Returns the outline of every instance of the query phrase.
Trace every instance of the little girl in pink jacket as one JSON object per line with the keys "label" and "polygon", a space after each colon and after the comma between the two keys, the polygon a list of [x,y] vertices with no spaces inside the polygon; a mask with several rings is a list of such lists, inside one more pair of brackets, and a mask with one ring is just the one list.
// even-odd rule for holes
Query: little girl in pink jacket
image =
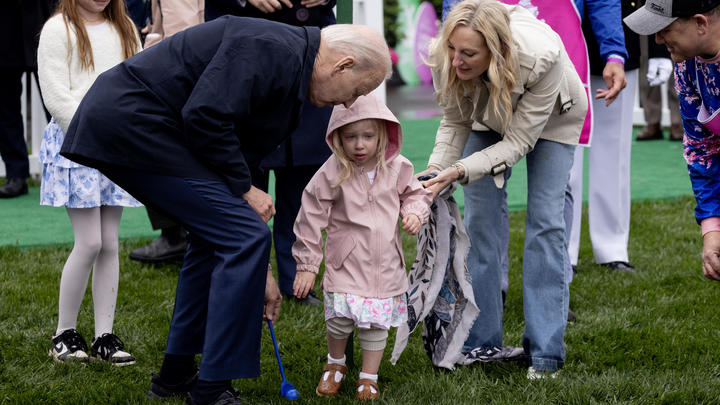
{"label": "little girl in pink jacket", "polygon": [[302,197],[302,205],[294,226],[297,238],[292,251],[298,267],[293,290],[297,297],[304,298],[312,287],[322,259],[322,230],[326,230],[325,271],[322,283],[329,354],[316,393],[321,396],[336,396],[346,373],[344,350],[348,337],[356,326],[363,353],[362,371],[357,384],[357,399],[376,399],[379,395],[377,374],[390,327],[396,327],[407,320],[406,290],[408,286],[397,217],[402,217],[402,228],[414,236],[428,217],[431,196],[413,176],[414,170],[409,160],[399,154],[402,143],[402,131],[398,121],[385,105],[372,95],[359,97],[350,108],[335,106],[330,119],[326,140],[334,153],[307,184]]}

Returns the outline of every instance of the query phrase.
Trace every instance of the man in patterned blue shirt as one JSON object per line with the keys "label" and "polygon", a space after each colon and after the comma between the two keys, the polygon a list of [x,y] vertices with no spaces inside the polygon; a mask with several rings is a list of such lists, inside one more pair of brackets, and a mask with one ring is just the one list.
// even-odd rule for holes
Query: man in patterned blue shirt
{"label": "man in patterned blue shirt", "polygon": [[645,6],[623,20],[634,31],[643,35],[655,34],[656,43],[666,45],[675,64],[675,79],[685,134],[684,139],[684,154],[688,165],[690,178],[697,203],[695,210],[696,221],[701,225],[703,238],[703,274],[708,278],[720,281],[720,43],[720,0],[648,0]]}

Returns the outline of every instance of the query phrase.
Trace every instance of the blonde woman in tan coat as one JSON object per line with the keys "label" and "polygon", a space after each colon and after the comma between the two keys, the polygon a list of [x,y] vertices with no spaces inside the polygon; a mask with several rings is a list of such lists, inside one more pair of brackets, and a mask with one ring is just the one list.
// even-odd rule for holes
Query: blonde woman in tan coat
{"label": "blonde woman in tan coat", "polygon": [[[521,7],[504,5],[494,0],[467,0],[460,3],[450,12],[438,37],[433,41],[429,58],[439,103],[443,110],[443,116],[426,172],[439,169],[439,176],[423,183],[435,195],[452,181],[459,181],[464,187],[465,203],[464,222],[472,243],[468,259],[475,297],[480,313],[465,344],[466,362],[491,361],[502,358],[503,315],[501,295],[501,236],[506,230],[501,219],[501,209],[506,203],[505,183],[510,177],[511,167],[525,156],[527,165],[528,194],[523,263],[523,288],[526,327],[523,338],[523,348],[531,363],[528,378],[552,377],[563,366],[565,357],[563,338],[568,311],[569,291],[564,269],[569,265],[563,215],[564,193],[573,157],[588,106],[586,93],[558,35]],[[488,130],[472,131],[473,120],[484,125]]]}

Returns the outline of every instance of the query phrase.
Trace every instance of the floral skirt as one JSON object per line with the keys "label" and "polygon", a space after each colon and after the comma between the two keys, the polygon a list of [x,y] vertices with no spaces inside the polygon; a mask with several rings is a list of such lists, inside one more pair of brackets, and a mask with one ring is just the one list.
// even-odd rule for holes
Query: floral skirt
{"label": "floral skirt", "polygon": [[346,293],[332,292],[324,291],[324,298],[325,320],[336,317],[343,317],[352,319],[357,327],[365,329],[372,327],[387,330],[391,327],[397,327],[407,321],[407,303],[406,294],[388,298],[370,298]]}
{"label": "floral skirt", "polygon": [[143,205],[128,193],[118,186],[97,170],[73,162],[58,154],[65,136],[62,130],[53,118],[44,130],[39,159],[43,166],[42,178],[40,194],[40,204],[54,207],[65,206],[71,208],[89,208],[107,206],[137,207]]}

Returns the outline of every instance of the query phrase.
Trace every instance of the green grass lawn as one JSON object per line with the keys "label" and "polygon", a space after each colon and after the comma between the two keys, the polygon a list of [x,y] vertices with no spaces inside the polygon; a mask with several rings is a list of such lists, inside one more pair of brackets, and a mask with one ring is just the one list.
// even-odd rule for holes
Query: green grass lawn
{"label": "green grass lawn", "polygon": [[[618,274],[595,265],[585,227],[580,255],[579,272],[571,287],[571,307],[579,319],[566,330],[567,363],[557,380],[526,381],[524,368],[516,364],[463,366],[452,372],[433,368],[423,349],[420,334],[417,330],[396,366],[388,363],[394,332],[380,370],[381,403],[399,404],[610,404],[720,404],[720,284],[703,278],[700,271],[701,238],[692,211],[695,204],[691,197],[633,203],[629,259],[639,268],[636,274]],[[20,248],[0,246],[0,403],[102,404],[119,403],[151,403],[146,397],[151,373],[159,371],[172,310],[178,265],[148,266],[127,260],[129,251],[150,239],[128,239],[121,241],[121,273],[115,330],[138,360],[137,365],[120,368],[94,363],[88,365],[55,363],[46,355],[57,320],[57,292],[62,267],[71,245]],[[300,403],[351,403],[358,369],[351,370],[338,399],[328,400],[315,397],[314,390],[327,354],[322,310],[285,302],[276,328],[288,380],[302,393]],[[521,273],[524,212],[512,212],[511,217],[511,284],[505,316],[505,344],[519,345],[523,328]],[[279,396],[280,377],[268,331],[264,331],[262,351],[262,378],[234,381],[247,404],[288,403]],[[93,332],[91,295],[88,291],[80,313],[78,329],[89,340]],[[405,236],[405,254],[411,264],[414,254],[414,238]],[[360,361],[360,348],[355,345],[355,360]]]}

